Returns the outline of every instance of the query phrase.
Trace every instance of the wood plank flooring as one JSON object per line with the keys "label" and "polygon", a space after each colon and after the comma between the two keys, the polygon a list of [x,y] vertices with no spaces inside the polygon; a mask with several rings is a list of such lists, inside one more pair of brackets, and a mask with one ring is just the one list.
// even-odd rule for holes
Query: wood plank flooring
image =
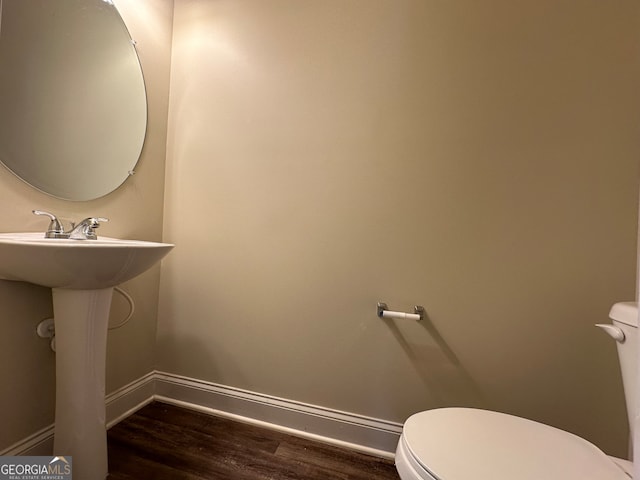
{"label": "wood plank flooring", "polygon": [[109,480],[329,480],[399,480],[392,461],[378,458],[270,430],[161,403],[155,401],[110,429],[108,433],[109,465]]}

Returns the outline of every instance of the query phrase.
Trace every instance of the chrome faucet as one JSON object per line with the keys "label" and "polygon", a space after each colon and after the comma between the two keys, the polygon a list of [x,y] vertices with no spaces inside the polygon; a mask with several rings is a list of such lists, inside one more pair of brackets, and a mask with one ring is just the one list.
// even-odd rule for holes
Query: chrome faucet
{"label": "chrome faucet", "polygon": [[106,222],[109,220],[107,218],[99,217],[90,217],[86,218],[73,227],[73,229],[68,233],[68,238],[72,239],[83,240],[96,240],[97,236],[94,230],[99,227],[101,222]]}
{"label": "chrome faucet", "polygon": [[50,220],[50,224],[45,234],[45,238],[58,238],[65,239],[88,240],[94,240],[98,238],[94,230],[99,227],[101,222],[107,222],[108,218],[98,217],[87,217],[76,225],[72,224],[72,228],[70,232],[65,232],[63,227],[55,215],[41,210],[33,210],[33,214],[47,216]]}

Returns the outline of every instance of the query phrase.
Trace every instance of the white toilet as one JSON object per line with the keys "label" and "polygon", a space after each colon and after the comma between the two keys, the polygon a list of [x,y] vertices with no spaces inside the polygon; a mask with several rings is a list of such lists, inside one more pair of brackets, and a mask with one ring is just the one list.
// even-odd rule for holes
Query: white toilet
{"label": "white toilet", "polygon": [[[396,453],[396,466],[401,480],[629,480],[632,476],[632,462],[607,456],[596,446],[577,436],[553,427],[519,417],[485,410],[468,408],[440,408],[414,414],[405,422]],[[638,303],[625,302],[613,305],[609,315],[614,324],[598,325],[618,341],[618,348],[628,413],[633,411],[636,364],[636,334],[638,323]]]}

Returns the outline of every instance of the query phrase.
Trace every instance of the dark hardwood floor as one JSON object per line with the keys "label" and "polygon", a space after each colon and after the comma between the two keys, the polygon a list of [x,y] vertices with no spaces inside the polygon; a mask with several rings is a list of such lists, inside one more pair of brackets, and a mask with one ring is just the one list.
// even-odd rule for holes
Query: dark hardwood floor
{"label": "dark hardwood floor", "polygon": [[262,428],[161,403],[154,402],[110,429],[108,433],[109,465],[109,480],[205,480],[221,479],[226,480],[395,480],[399,479],[392,461],[378,458]]}

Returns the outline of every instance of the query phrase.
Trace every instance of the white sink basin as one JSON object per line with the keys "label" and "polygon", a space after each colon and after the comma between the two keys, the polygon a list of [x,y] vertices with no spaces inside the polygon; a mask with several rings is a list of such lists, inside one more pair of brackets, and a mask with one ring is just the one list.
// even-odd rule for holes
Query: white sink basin
{"label": "white sink basin", "polygon": [[113,287],[142,273],[161,259],[173,248],[172,244],[130,240],[121,240],[104,237],[94,240],[48,239],[41,233],[0,233],[0,279],[28,282],[52,288],[52,294],[56,342],[56,402],[54,446],[55,455],[73,456],[74,476],[83,480],[104,480],[107,476],[108,465],[105,420],[105,373],[107,330]]}
{"label": "white sink basin", "polygon": [[0,233],[0,279],[28,282],[46,287],[70,289],[99,289],[115,286],[131,279],[144,272],[165,256],[174,246],[170,244],[132,240],[122,240],[105,237],[93,240],[46,239],[43,233]]}

